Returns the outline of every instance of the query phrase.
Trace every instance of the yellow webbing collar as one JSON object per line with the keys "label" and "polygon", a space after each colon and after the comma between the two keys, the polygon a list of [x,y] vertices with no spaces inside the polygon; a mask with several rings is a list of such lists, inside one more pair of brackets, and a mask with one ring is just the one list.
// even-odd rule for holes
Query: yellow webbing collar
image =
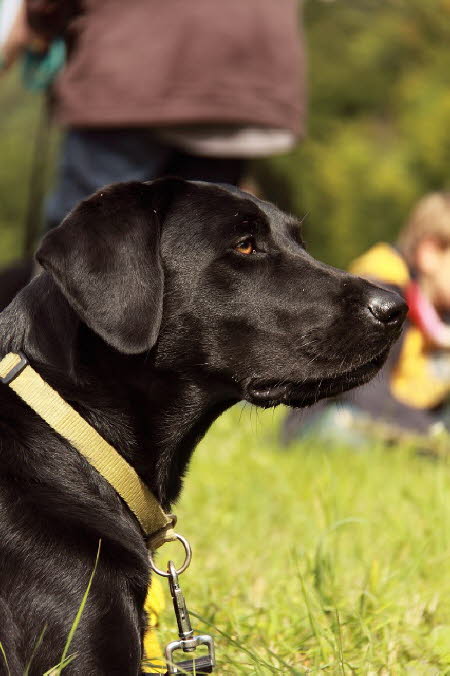
{"label": "yellow webbing collar", "polygon": [[40,417],[84,456],[88,461],[113,487],[137,518],[145,536],[149,538],[150,547],[154,549],[166,542],[174,539],[173,524],[173,517],[165,513],[154,496],[140,479],[136,472],[112,446],[90,425],[51,387],[43,379],[28,363],[22,354],[9,353],[0,362],[0,378],[26,402]]}

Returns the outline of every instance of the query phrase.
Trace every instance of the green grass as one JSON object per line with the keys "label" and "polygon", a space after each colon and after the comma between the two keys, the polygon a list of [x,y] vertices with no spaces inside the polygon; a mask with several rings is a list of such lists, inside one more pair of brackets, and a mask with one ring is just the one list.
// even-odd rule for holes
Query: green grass
{"label": "green grass", "polygon": [[[267,412],[236,408],[218,420],[196,452],[178,509],[178,530],[190,540],[195,554],[191,568],[180,579],[189,608],[199,617],[193,621],[197,630],[215,635],[220,674],[390,674],[450,674],[450,468],[446,462],[417,457],[407,450],[374,448],[371,452],[297,444],[286,451],[280,450],[276,437],[283,411]],[[176,629],[168,593],[167,608],[161,620],[163,641],[175,639]],[[162,565],[179,551],[172,544],[161,551],[158,562]]]}

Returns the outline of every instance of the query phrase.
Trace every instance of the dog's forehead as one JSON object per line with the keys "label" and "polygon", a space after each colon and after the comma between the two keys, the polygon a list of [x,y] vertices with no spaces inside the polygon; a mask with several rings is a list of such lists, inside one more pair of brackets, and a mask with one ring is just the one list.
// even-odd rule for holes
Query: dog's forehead
{"label": "dog's forehead", "polygon": [[275,234],[285,234],[287,226],[292,225],[292,218],[288,216],[276,206],[273,203],[265,201],[252,194],[246,192],[233,185],[219,183],[215,184],[199,181],[191,181],[201,187],[207,187],[214,190],[219,190],[236,200],[242,201],[248,205],[250,203],[255,206],[258,212],[265,217],[265,221],[269,224],[271,231]]}

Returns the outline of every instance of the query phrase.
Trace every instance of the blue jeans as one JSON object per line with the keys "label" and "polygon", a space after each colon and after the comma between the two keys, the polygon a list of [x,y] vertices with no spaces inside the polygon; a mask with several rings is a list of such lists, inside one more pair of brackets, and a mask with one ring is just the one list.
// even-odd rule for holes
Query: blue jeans
{"label": "blue jeans", "polygon": [[100,188],[113,182],[137,180],[139,181],[150,180],[166,175],[178,176],[190,180],[200,180],[237,185],[242,177],[246,162],[239,158],[214,158],[193,156],[161,143],[155,137],[150,130],[142,128],[91,128],[89,129],[68,129],[63,138],[58,165],[55,189],[47,200],[45,212],[46,230],[56,226],[77,203]]}

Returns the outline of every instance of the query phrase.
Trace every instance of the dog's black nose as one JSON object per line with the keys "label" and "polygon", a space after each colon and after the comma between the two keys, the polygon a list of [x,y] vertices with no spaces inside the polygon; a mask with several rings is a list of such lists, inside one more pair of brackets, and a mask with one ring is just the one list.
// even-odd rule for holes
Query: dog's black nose
{"label": "dog's black nose", "polygon": [[382,289],[377,289],[372,292],[367,306],[370,313],[376,321],[386,325],[395,326],[399,326],[405,319],[408,309],[407,305],[402,297],[398,293]]}

